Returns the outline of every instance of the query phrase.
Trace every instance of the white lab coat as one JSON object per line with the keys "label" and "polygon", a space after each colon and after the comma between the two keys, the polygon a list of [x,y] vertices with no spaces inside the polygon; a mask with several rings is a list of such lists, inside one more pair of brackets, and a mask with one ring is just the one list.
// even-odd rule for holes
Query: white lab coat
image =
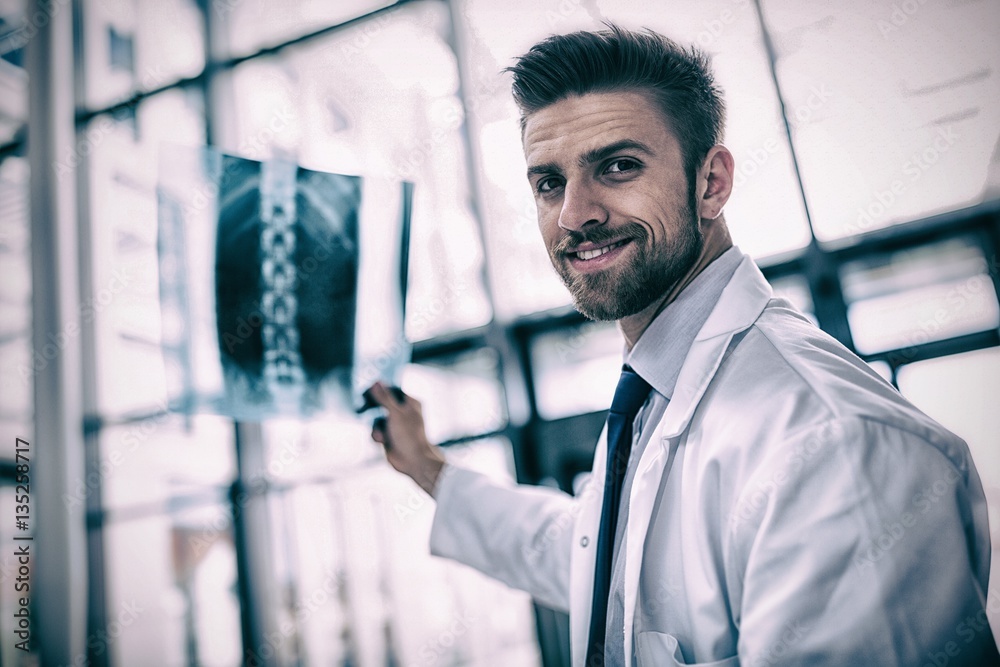
{"label": "white lab coat", "polygon": [[[912,407],[863,363],[777,298],[750,258],[745,256],[689,351],[667,409],[642,454],[630,493],[625,549],[625,651],[637,665],[982,665],[998,660],[989,626],[982,627],[990,556],[987,508],[981,484],[965,443]],[[590,483],[574,498],[551,489],[501,485],[479,474],[448,465],[439,483],[431,543],[432,553],[454,558],[533,595],[540,602],[570,612],[572,665],[584,665],[606,454],[605,433],[601,433]]]}

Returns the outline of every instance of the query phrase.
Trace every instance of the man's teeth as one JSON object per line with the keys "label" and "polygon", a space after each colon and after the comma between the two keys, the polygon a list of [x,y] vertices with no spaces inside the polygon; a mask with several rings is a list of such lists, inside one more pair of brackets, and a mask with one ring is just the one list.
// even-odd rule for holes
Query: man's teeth
{"label": "man's teeth", "polygon": [[585,260],[590,260],[606,253],[624,244],[624,241],[620,241],[610,245],[595,249],[589,250],[579,251],[576,253],[579,258]]}

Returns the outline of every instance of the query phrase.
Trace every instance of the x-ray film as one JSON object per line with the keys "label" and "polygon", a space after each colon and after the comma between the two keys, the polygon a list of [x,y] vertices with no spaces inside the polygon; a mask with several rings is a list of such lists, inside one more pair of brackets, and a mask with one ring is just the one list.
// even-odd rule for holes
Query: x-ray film
{"label": "x-ray film", "polygon": [[399,366],[409,359],[410,350],[402,332],[411,187],[405,183],[309,170],[285,160],[258,162],[205,149],[166,147],[162,152],[158,193],[160,283],[164,362],[172,409],[189,412],[210,411],[244,420],[258,420],[271,416],[306,416],[329,410],[349,410],[360,401],[359,393],[377,379],[392,381]]}

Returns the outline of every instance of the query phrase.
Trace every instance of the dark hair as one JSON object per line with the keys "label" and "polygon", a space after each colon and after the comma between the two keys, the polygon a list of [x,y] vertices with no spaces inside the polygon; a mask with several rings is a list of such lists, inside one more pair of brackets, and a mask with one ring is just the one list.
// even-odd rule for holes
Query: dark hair
{"label": "dark hair", "polygon": [[711,147],[722,140],[725,112],[722,92],[715,84],[708,57],[695,47],[685,48],[666,37],[647,29],[641,32],[629,31],[608,22],[608,30],[551,36],[536,44],[505,71],[513,73],[512,94],[521,112],[522,131],[529,115],[566,97],[594,92],[633,90],[649,93],[665,114],[668,125],[678,137],[687,174],[693,174]]}

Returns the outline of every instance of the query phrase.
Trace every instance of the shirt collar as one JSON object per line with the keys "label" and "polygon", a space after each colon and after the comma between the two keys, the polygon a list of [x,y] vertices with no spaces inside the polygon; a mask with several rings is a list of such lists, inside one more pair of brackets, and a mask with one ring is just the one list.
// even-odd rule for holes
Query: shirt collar
{"label": "shirt collar", "polygon": [[626,363],[658,392],[669,399],[672,394],[684,360],[697,335],[715,306],[743,258],[741,251],[733,246],[713,261],[687,285],[677,297],[648,326],[630,352],[625,348],[624,357]]}

